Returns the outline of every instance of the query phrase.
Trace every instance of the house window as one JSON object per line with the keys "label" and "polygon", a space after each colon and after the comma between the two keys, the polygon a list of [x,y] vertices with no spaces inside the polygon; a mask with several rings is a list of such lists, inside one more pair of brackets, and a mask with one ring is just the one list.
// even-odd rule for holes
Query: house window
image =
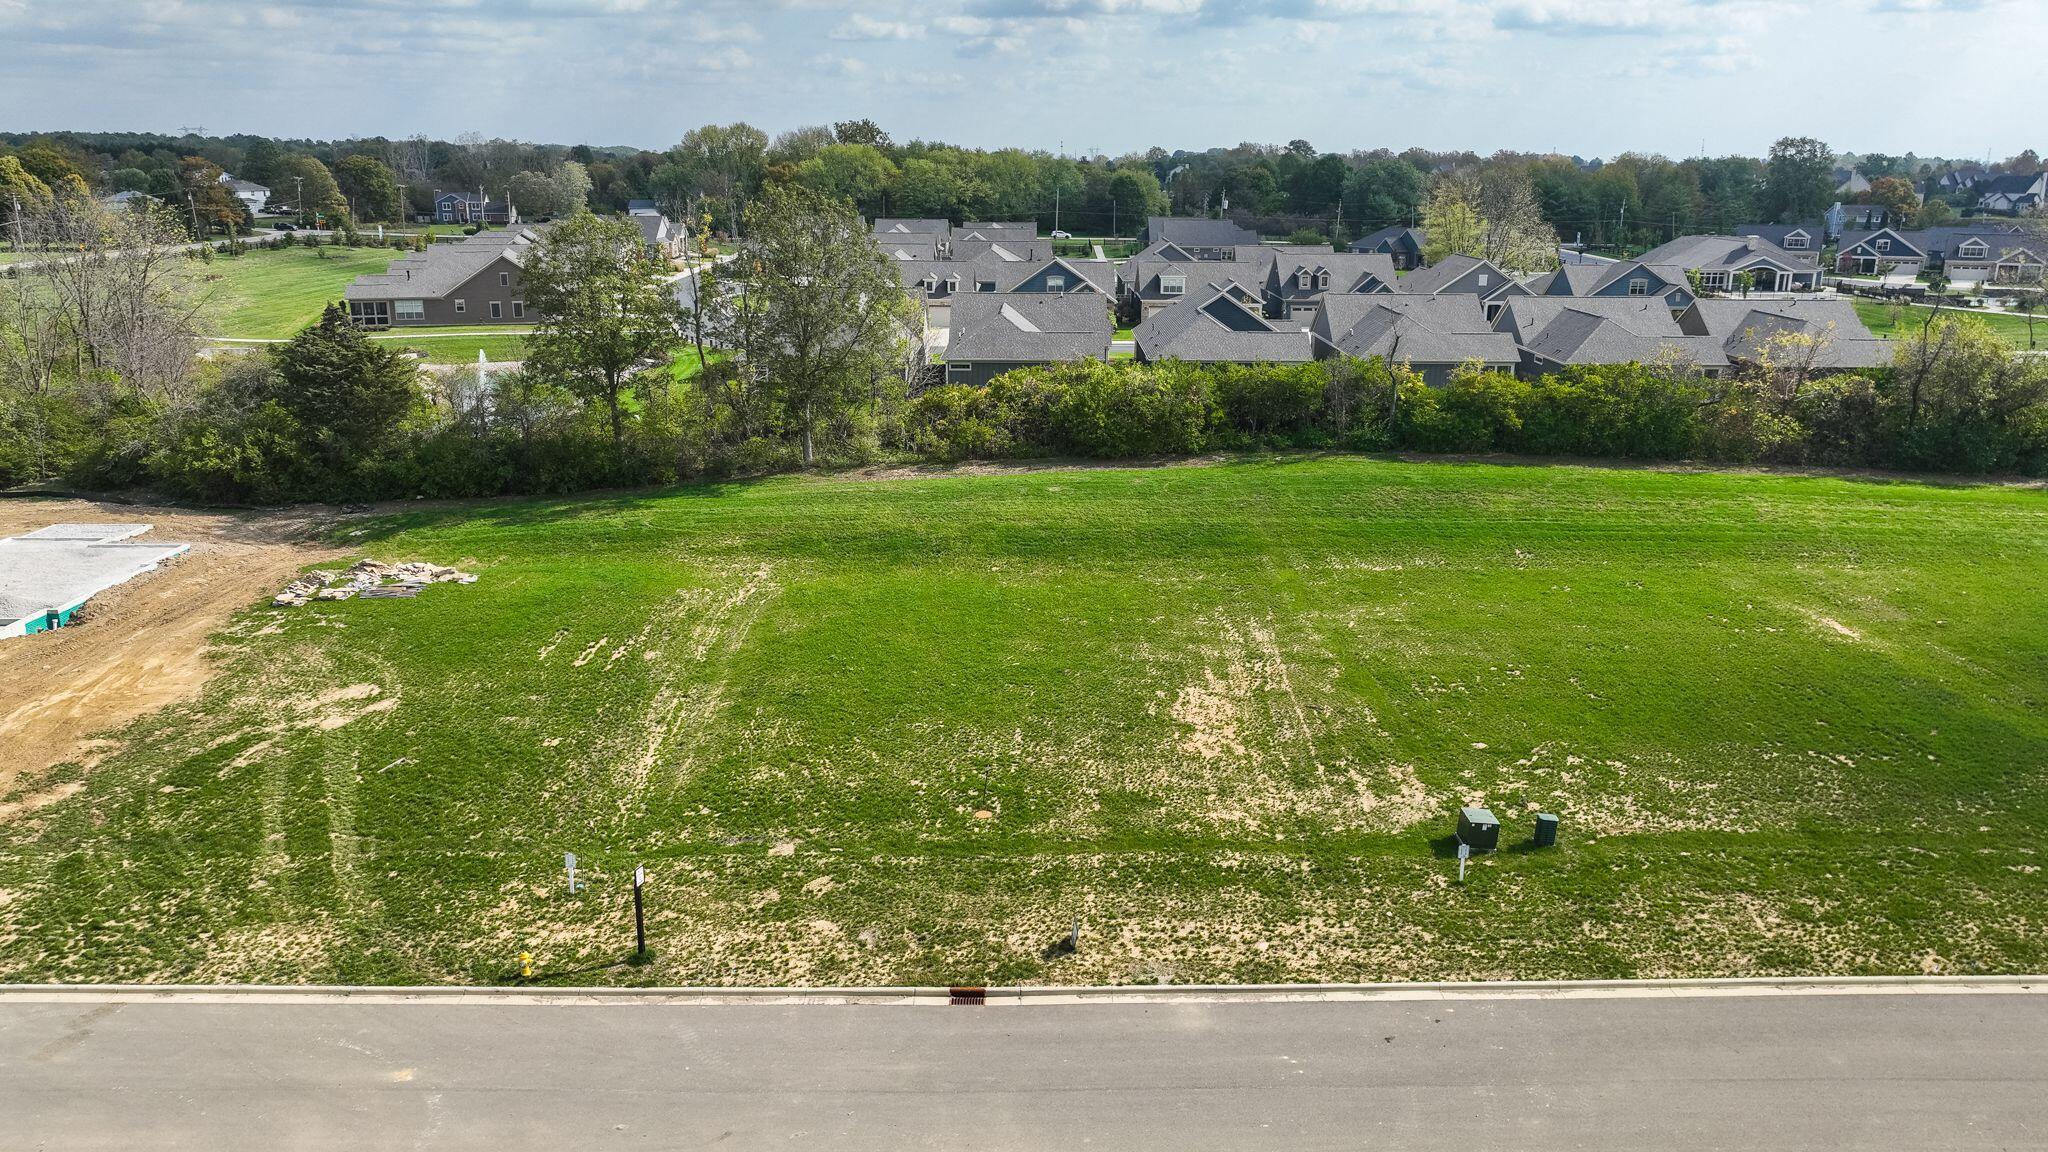
{"label": "house window", "polygon": [[1808,237],[1802,234],[1787,235],[1784,247],[1790,250],[1801,250],[1808,248]]}
{"label": "house window", "polygon": [[1298,273],[1297,280],[1297,287],[1301,290],[1308,290],[1311,286],[1311,274],[1308,270],[1303,270]]}
{"label": "house window", "polygon": [[524,316],[524,305],[523,301],[513,301],[511,306],[512,308],[512,318],[521,320]]}
{"label": "house window", "polygon": [[456,299],[454,302],[454,312],[457,314],[462,314],[466,312],[466,301],[463,299]]}
{"label": "house window", "polygon": [[509,286],[509,272],[499,272],[499,282],[501,286]]}
{"label": "house window", "polygon": [[949,277],[946,283],[947,289],[949,293],[958,291],[960,284],[959,277]]}
{"label": "house window", "polygon": [[394,302],[394,317],[398,320],[423,320],[425,316],[423,301],[418,299],[406,300],[402,299]]}
{"label": "house window", "polygon": [[502,318],[503,309],[500,301],[490,301],[490,314],[493,319]]}
{"label": "house window", "polygon": [[1045,280],[1045,288],[1047,292],[1058,293],[1064,292],[1066,288],[1066,277],[1057,275],[1048,275]]}
{"label": "house window", "polygon": [[994,293],[998,289],[995,281],[982,280],[977,282],[976,288],[978,292],[985,293]]}
{"label": "house window", "polygon": [[1489,278],[1487,274],[1482,273],[1477,276],[1476,280],[1477,286],[1484,288],[1488,286],[1489,282]]}
{"label": "house window", "polygon": [[1960,246],[1958,250],[1958,255],[1964,258],[1975,259],[1984,257],[1988,251],[1987,245],[1982,242],[1973,240]]}
{"label": "house window", "polygon": [[1329,286],[1330,277],[1327,271],[1318,274],[1317,281],[1317,287],[1323,290],[1327,290]]}
{"label": "house window", "polygon": [[1159,290],[1161,295],[1170,296],[1182,295],[1185,290],[1185,277],[1178,275],[1170,276],[1162,275],[1159,279]]}
{"label": "house window", "polygon": [[1875,250],[1880,253],[1889,253],[1891,246],[1891,241],[1888,239],[1879,239],[1874,242]]}
{"label": "house window", "polygon": [[1646,296],[1648,292],[1648,280],[1643,278],[1634,278],[1628,281],[1628,295],[1633,296]]}

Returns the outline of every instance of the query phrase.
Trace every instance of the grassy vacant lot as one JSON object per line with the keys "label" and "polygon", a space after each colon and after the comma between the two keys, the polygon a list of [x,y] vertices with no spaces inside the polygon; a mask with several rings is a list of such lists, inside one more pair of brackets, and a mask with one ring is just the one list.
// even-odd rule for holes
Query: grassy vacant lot
{"label": "grassy vacant lot", "polygon": [[480,349],[493,363],[523,360],[525,348],[525,337],[521,335],[490,334],[466,335],[425,337],[415,335],[374,338],[385,347],[405,349],[421,353],[426,362],[436,364],[474,364]]}
{"label": "grassy vacant lot", "polygon": [[358,275],[381,272],[404,253],[391,249],[322,247],[253,250],[238,257],[219,256],[200,267],[199,278],[210,295],[209,306],[219,336],[256,339],[289,337],[318,319],[325,304],[339,300],[345,287]]}
{"label": "grassy vacant lot", "polygon": [[[368,555],[462,563],[483,579],[402,599],[248,611],[220,640],[222,671],[200,700],[144,721],[89,775],[64,767],[31,789],[83,781],[77,793],[0,825],[0,980],[510,981],[528,949],[544,982],[737,984],[1226,981],[2023,971],[2048,968],[2048,497],[2041,490],[1782,476],[1257,457],[1205,467],[776,480],[607,499],[443,507],[365,523],[338,538]],[[1504,847],[1456,887],[1447,834],[1468,801],[1501,815]],[[631,968],[630,870],[646,865],[654,963]],[[1563,814],[1561,847],[1525,850],[1535,810]],[[589,889],[567,894],[562,852],[578,853]],[[1079,955],[1046,951],[1079,917]]]}
{"label": "grassy vacant lot", "polygon": [[[1853,303],[1858,315],[1874,335],[1890,338],[1917,336],[1929,310],[1924,306],[1906,305],[1903,312],[1903,324],[1899,323],[1901,312],[1892,305],[1863,298],[1854,298]],[[1962,315],[1985,322],[1992,331],[2017,348],[2027,348],[2029,343],[2027,318],[2021,315],[2003,315],[1945,310],[1945,314]],[[2038,315],[2034,322],[2034,337],[2037,343],[2048,339],[2048,315]]]}

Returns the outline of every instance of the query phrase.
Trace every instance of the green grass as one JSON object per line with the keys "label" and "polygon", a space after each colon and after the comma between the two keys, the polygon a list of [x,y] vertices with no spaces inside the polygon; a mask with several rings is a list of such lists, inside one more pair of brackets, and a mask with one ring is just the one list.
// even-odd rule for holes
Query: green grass
{"label": "green grass", "polygon": [[1124,327],[1115,328],[1114,336],[1114,340],[1125,341],[1133,339],[1134,333],[1134,328]]}
{"label": "green grass", "polygon": [[382,272],[403,253],[394,249],[322,247],[253,250],[238,257],[221,256],[198,266],[201,283],[209,295],[209,308],[220,336],[238,338],[286,338],[318,319],[325,304],[339,300],[345,287],[358,275]]}
{"label": "green grass", "polygon": [[480,349],[491,361],[518,361],[524,358],[526,337],[519,335],[476,335],[425,338],[377,337],[378,342],[386,347],[407,349],[421,353],[428,364],[474,364]]}
{"label": "green grass", "polygon": [[[1906,305],[1902,325],[1898,321],[1898,313],[1893,305],[1860,297],[1852,300],[1858,315],[1874,335],[1889,338],[1918,335],[1929,311],[1926,306]],[[1982,321],[1995,333],[2017,348],[2029,348],[2027,317],[2019,315],[2002,315],[1944,310],[1948,313]],[[2034,339],[2037,345],[2048,340],[2048,314],[2038,314],[2034,321]]]}
{"label": "green grass", "polygon": [[[248,611],[218,639],[220,671],[201,697],[144,721],[91,773],[65,767],[24,790],[80,789],[0,828],[0,980],[508,981],[529,949],[545,982],[739,984],[1224,981],[2039,971],[2048,966],[2048,495],[2039,490],[1730,473],[1259,456],[1210,466],[732,483],[654,495],[422,508],[336,537],[364,555],[461,563],[482,579],[404,599]],[[1479,859],[1460,888],[1446,835],[1468,801],[1501,815],[1507,851]],[[653,964],[631,969],[630,870],[646,865]],[[1536,809],[1563,814],[1561,847],[1523,850]],[[588,891],[564,892],[562,852],[580,856]],[[1043,953],[1079,917],[1079,955]]]}

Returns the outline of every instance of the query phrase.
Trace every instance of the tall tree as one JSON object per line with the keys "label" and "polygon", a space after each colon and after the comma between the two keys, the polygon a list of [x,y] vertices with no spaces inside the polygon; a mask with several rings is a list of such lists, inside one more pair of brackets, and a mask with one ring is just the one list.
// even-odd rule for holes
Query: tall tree
{"label": "tall tree", "polygon": [[1479,209],[1479,192],[1476,181],[1446,174],[1438,177],[1434,182],[1423,215],[1425,237],[1424,260],[1433,265],[1453,253],[1484,259],[1487,227]]}
{"label": "tall tree", "polygon": [[1834,157],[1830,148],[1820,140],[1808,137],[1786,137],[1775,142],[1770,149],[1767,164],[1766,189],[1767,210],[1780,222],[1796,222],[1817,216],[1827,208],[1833,197],[1835,185],[1832,174]]}
{"label": "tall tree", "polygon": [[839,144],[864,145],[886,151],[893,147],[889,135],[870,119],[863,118],[839,122],[833,125],[833,134]]}
{"label": "tall tree", "polygon": [[311,156],[297,155],[285,158],[276,167],[277,183],[272,189],[274,196],[292,201],[295,209],[312,221],[324,223],[339,221],[348,212],[348,204],[332,174],[323,163]]}
{"label": "tall tree", "polygon": [[199,157],[188,157],[181,160],[179,174],[180,192],[195,239],[203,239],[216,229],[233,236],[242,226],[247,216],[245,207],[222,182],[222,170],[211,162]]}
{"label": "tall tree", "polygon": [[329,476],[341,476],[372,456],[390,437],[419,398],[416,369],[398,353],[370,339],[350,321],[340,303],[330,303],[317,324],[308,327],[274,352],[276,389],[271,398],[294,417],[303,433],[306,448],[318,459]]}
{"label": "tall tree", "polygon": [[619,218],[601,218],[584,211],[554,225],[531,247],[522,276],[526,302],[539,316],[527,343],[528,368],[555,379],[585,399],[605,402],[615,452],[623,449],[622,397],[628,378],[636,369],[661,361],[680,339],[681,309],[667,276],[668,266],[648,257],[636,224]]}
{"label": "tall tree", "polygon": [[355,220],[378,222],[394,222],[401,219],[403,210],[398,183],[390,167],[380,160],[367,154],[357,154],[344,158],[336,166],[332,175]]}
{"label": "tall tree", "polygon": [[807,467],[816,461],[815,430],[840,407],[865,394],[878,379],[894,371],[897,347],[917,320],[893,266],[875,247],[865,222],[849,206],[796,186],[769,188],[750,210],[747,238],[736,262],[746,280],[741,290],[756,328],[737,341],[745,367],[777,390],[801,432],[803,461]]}

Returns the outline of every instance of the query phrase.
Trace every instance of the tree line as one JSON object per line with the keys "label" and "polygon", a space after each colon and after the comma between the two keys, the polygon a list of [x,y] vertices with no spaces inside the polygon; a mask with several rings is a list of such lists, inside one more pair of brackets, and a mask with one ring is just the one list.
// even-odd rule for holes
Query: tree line
{"label": "tree line", "polygon": [[[1420,224],[1438,178],[1528,184],[1544,223],[1563,240],[1638,249],[1684,234],[1728,231],[1741,224],[1812,220],[1839,198],[1887,206],[1902,225],[1940,224],[1974,202],[1966,191],[1918,195],[1957,161],[1911,156],[1837,154],[1821,140],[1781,138],[1762,156],[1672,158],[1639,152],[1593,161],[1555,154],[1442,152],[1419,149],[1325,152],[1304,140],[1192,151],[1152,148],[1116,156],[959,147],[920,140],[899,142],[868,119],[770,134],[747,123],[701,126],[665,149],[536,144],[467,134],[452,141],[376,137],[343,141],[124,134],[0,134],[0,165],[11,154],[24,174],[48,187],[71,177],[98,194],[132,189],[182,204],[204,184],[192,161],[266,185],[278,200],[327,219],[392,222],[429,211],[436,192],[484,190],[493,200],[509,199],[529,218],[569,215],[584,204],[601,213],[622,212],[631,200],[652,200],[675,220],[711,216],[714,229],[731,235],[743,228],[746,205],[769,186],[792,184],[847,201],[866,216],[944,217],[954,221],[1026,219],[1080,235],[1134,235],[1148,214],[1229,215],[1276,237],[1304,233],[1340,243],[1383,227]],[[1837,197],[1836,168],[1854,168],[1872,183],[1868,191]],[[2039,157],[2028,150],[1992,166],[1992,172],[2038,171]]]}

